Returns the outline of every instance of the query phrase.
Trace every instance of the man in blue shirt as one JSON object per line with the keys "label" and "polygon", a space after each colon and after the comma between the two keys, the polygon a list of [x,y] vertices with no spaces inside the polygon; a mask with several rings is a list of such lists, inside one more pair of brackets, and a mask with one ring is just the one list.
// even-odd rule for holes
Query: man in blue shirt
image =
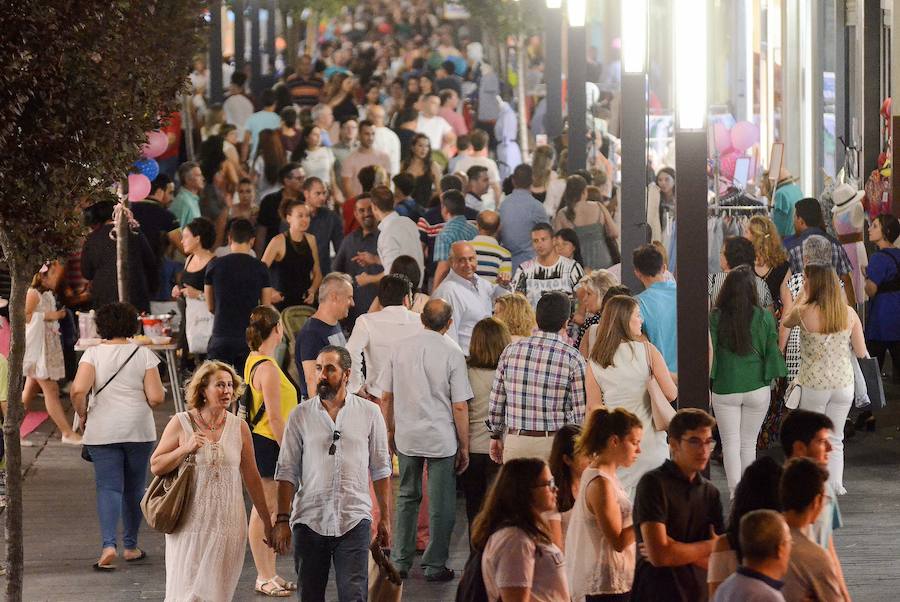
{"label": "man in blue shirt", "polygon": [[512,177],[514,189],[512,193],[506,197],[499,206],[501,228],[500,233],[500,244],[512,253],[512,273],[515,273],[521,263],[535,257],[535,253],[532,246],[531,235],[534,226],[548,221],[548,217],[543,205],[531,195],[530,190],[533,180],[532,167],[524,163],[515,168]]}
{"label": "man in blue shirt", "polygon": [[255,159],[260,132],[265,129],[278,130],[281,125],[281,118],[275,111],[277,101],[275,93],[271,88],[267,88],[261,94],[260,101],[263,108],[250,116],[244,124],[245,131],[242,152],[242,159],[252,164]]}
{"label": "man in blue shirt", "polygon": [[677,291],[675,282],[667,281],[663,267],[663,257],[656,248],[648,244],[637,248],[633,253],[634,273],[645,289],[636,297],[643,322],[643,329],[649,340],[662,354],[670,371],[677,374]]}
{"label": "man in blue shirt", "polygon": [[466,207],[464,195],[459,191],[451,190],[441,194],[441,215],[445,222],[443,227],[436,237],[433,260],[437,263],[432,290],[437,288],[450,271],[450,258],[452,245],[456,242],[473,240],[477,233],[477,229],[466,219],[465,212]]}

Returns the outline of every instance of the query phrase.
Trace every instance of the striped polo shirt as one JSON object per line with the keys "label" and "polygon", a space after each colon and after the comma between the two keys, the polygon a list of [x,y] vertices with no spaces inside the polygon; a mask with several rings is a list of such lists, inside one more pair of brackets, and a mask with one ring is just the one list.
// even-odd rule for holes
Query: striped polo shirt
{"label": "striped polo shirt", "polygon": [[478,265],[476,274],[486,279],[491,283],[496,283],[498,274],[511,277],[511,253],[497,242],[496,238],[485,235],[478,235],[470,242],[476,253]]}

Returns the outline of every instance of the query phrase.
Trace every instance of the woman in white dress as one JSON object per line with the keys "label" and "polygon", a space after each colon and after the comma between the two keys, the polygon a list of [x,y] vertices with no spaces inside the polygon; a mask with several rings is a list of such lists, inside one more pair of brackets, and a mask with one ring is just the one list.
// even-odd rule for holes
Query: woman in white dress
{"label": "woman in white dress", "polygon": [[599,336],[589,355],[590,370],[586,373],[586,385],[589,410],[601,403],[610,409],[623,408],[637,416],[644,427],[640,444],[641,453],[637,461],[629,467],[619,469],[618,474],[622,486],[632,499],[639,479],[645,473],[661,465],[669,456],[666,434],[654,429],[647,385],[652,372],[667,399],[674,400],[677,396],[677,388],[661,354],[651,343],[642,340],[642,321],[637,302],[632,298],[621,294],[610,298],[604,308],[598,330]]}
{"label": "woman in white dress", "polygon": [[151,471],[157,476],[167,474],[178,467],[190,453],[194,453],[196,466],[193,492],[176,531],[166,536],[166,602],[218,602],[231,600],[241,574],[247,543],[247,519],[241,485],[243,479],[254,506],[264,523],[266,541],[271,541],[272,524],[254,454],[251,435],[247,423],[226,410],[243,385],[232,367],[221,362],[207,361],[195,373],[185,391],[190,411],[176,414],[169,422],[151,459]]}

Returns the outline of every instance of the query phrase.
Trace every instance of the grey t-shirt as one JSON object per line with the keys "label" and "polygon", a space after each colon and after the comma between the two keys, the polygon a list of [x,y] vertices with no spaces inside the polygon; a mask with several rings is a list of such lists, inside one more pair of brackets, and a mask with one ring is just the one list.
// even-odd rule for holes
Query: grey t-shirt
{"label": "grey t-shirt", "polygon": [[788,571],[783,592],[785,599],[790,600],[798,600],[811,599],[820,602],[843,602],[839,578],[834,569],[831,558],[827,552],[810,538],[804,530],[792,528],[791,532],[793,543]]}

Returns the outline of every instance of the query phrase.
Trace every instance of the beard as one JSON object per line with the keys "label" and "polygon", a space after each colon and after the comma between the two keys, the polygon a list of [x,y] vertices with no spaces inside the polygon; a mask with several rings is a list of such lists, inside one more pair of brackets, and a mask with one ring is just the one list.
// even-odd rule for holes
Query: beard
{"label": "beard", "polygon": [[333,387],[331,384],[326,381],[320,381],[316,387],[316,391],[320,398],[320,399],[329,401],[333,400],[336,396],[338,392],[338,388]]}

